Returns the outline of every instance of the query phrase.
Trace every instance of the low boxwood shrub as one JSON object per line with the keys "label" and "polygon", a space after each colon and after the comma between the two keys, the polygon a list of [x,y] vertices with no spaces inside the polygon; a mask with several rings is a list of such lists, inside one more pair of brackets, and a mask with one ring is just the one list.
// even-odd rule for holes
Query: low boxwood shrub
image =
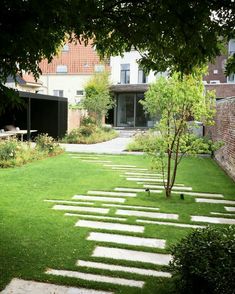
{"label": "low boxwood shrub", "polygon": [[220,228],[210,226],[204,229],[197,229],[184,238],[177,244],[172,247],[171,252],[173,256],[172,262],[170,264],[173,280],[175,285],[176,293],[189,294],[234,294],[235,284],[235,226],[232,226]]}

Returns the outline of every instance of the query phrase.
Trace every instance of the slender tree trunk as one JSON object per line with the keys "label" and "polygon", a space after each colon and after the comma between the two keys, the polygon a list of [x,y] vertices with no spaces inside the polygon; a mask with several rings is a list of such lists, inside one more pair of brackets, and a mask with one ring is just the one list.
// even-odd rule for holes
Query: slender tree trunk
{"label": "slender tree trunk", "polygon": [[165,186],[165,189],[166,197],[169,198],[171,197],[171,187],[172,189],[171,184],[171,160],[172,154],[170,150],[168,150],[167,168],[167,182]]}

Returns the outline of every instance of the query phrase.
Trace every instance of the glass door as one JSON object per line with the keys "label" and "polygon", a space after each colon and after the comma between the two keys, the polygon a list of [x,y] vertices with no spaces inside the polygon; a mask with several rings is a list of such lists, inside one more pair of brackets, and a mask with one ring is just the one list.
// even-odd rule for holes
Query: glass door
{"label": "glass door", "polygon": [[135,125],[135,94],[119,94],[117,100],[117,126],[120,127],[134,127]]}

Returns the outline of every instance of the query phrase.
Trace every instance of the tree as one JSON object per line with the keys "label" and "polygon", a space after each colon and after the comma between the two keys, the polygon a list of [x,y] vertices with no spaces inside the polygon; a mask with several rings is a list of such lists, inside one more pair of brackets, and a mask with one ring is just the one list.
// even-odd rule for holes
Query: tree
{"label": "tree", "polygon": [[204,91],[204,86],[202,82],[202,71],[198,71],[193,75],[182,75],[175,73],[172,77],[168,79],[161,77],[155,83],[151,85],[145,96],[145,100],[141,101],[145,110],[153,117],[159,116],[160,118],[157,128],[160,133],[157,139],[157,148],[148,152],[154,157],[157,164],[161,169],[163,174],[163,182],[165,189],[166,197],[170,197],[175,181],[178,167],[184,155],[197,153],[201,147],[202,142],[193,135],[190,130],[192,128],[193,122],[189,124],[190,120],[201,121],[205,124],[212,123],[214,108],[213,106],[215,101],[213,93]]}
{"label": "tree", "polygon": [[109,80],[109,76],[107,72],[102,72],[104,73],[99,73],[94,75],[88,82],[85,87],[85,97],[83,101],[83,105],[85,109],[89,112],[90,115],[93,115],[98,125],[101,125],[103,116],[107,115],[108,110],[112,108],[114,104],[113,100],[110,94],[109,87],[110,89]]}

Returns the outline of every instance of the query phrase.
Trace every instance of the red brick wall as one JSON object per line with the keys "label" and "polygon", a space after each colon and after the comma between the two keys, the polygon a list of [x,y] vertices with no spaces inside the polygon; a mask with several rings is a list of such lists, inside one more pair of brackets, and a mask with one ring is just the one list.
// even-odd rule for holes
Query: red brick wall
{"label": "red brick wall", "polygon": [[77,109],[69,109],[68,112],[68,133],[72,130],[76,128],[79,128],[80,127],[80,123],[82,115],[81,110]]}
{"label": "red brick wall", "polygon": [[228,98],[217,101],[216,108],[215,125],[211,127],[206,129],[206,133],[211,135],[213,140],[216,141],[220,140],[224,142],[224,146],[219,150],[215,152],[215,157],[218,162],[225,171],[235,180],[235,97],[231,97],[233,98]]}

